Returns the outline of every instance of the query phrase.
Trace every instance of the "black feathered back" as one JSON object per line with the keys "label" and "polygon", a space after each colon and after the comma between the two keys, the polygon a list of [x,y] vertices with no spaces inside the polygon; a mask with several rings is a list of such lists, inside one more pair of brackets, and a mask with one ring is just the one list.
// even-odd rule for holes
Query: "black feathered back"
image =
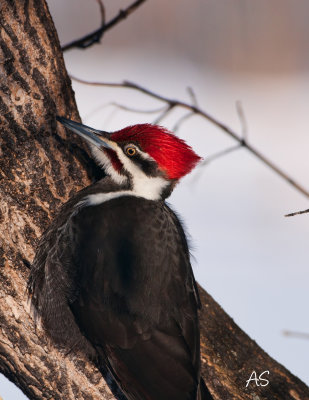
{"label": "black feathered back", "polygon": [[61,213],[43,236],[32,268],[29,286],[33,304],[52,338],[66,347],[77,346],[88,351],[93,348],[100,359],[109,369],[129,400],[197,400],[210,398],[200,382],[200,354],[198,312],[199,298],[189,258],[188,248],[184,232],[177,217],[163,201],[154,201],[132,196],[119,197],[95,206],[75,207],[87,194],[120,190],[108,178],[84,190],[64,206]]}

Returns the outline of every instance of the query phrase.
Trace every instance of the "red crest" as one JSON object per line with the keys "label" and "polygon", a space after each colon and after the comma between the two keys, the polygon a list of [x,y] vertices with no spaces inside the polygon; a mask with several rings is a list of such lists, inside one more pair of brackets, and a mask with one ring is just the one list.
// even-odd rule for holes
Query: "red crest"
{"label": "red crest", "polygon": [[162,169],[167,175],[169,179],[179,179],[189,173],[201,159],[186,142],[176,136],[163,127],[149,124],[139,124],[124,128],[111,134],[111,139],[117,143],[128,142],[136,143],[140,146],[141,150],[149,154],[157,163],[160,169]]}

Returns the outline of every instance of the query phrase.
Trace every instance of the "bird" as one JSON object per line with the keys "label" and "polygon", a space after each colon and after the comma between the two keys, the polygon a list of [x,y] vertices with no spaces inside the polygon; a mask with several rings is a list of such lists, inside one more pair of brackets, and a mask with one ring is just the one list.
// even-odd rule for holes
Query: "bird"
{"label": "bird", "polygon": [[61,209],[41,238],[32,264],[28,286],[29,294],[36,319],[40,319],[49,336],[57,343],[72,349],[83,349],[97,359],[99,364],[108,370],[128,400],[210,400],[212,397],[201,375],[199,312],[201,305],[198,289],[190,261],[190,251],[181,219],[166,201],[178,182],[194,168],[201,159],[186,142],[163,127],[145,123],[130,126],[114,132],[101,131],[58,115],[56,120],[69,130],[83,138],[89,146],[96,163],[105,171],[105,176],[76,194]]}

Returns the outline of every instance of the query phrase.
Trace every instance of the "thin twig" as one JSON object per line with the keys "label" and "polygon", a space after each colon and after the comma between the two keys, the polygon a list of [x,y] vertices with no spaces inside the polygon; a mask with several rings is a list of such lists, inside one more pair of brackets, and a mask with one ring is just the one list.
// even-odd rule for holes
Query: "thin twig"
{"label": "thin twig", "polygon": [[241,144],[239,144],[229,147],[228,148],[217,152],[212,155],[207,157],[207,159],[203,160],[198,166],[202,167],[217,159],[230,153],[243,147]]}
{"label": "thin twig", "polygon": [[80,83],[88,85],[121,88],[126,88],[136,90],[160,101],[165,102],[168,106],[165,112],[161,115],[160,120],[164,117],[173,109],[177,107],[189,110],[193,113],[206,119],[222,130],[250,152],[263,163],[280,176],[287,182],[296,189],[308,198],[309,196],[309,191],[305,189],[302,185],[298,183],[259,151],[250,144],[242,137],[226,125],[200,108],[182,101],[169,98],[156,93],[144,87],[129,81],[124,81],[120,83],[91,82],[71,76],[72,79]]}
{"label": "thin twig", "polygon": [[121,110],[129,112],[145,114],[154,114],[159,113],[166,109],[166,106],[154,109],[148,110],[139,109],[133,108],[114,102],[112,102],[105,104],[107,103],[102,104],[89,112],[88,114],[84,116],[83,120],[88,120],[91,116],[102,110],[104,108],[108,108],[106,107],[112,106]]}
{"label": "thin twig", "polygon": [[105,8],[104,4],[102,0],[96,0],[98,4],[100,9],[101,19],[101,26],[104,26],[106,21],[106,15]]}
{"label": "thin twig", "polygon": [[287,331],[283,331],[283,333],[285,336],[294,337],[305,339],[309,339],[309,333],[299,332],[291,331],[285,330]]}
{"label": "thin twig", "polygon": [[153,122],[154,125],[158,125],[164,118],[166,118],[173,109],[174,107],[174,105],[167,105],[169,106],[165,107],[163,111]]}
{"label": "thin twig", "polygon": [[289,217],[302,214],[309,213],[309,209],[307,209],[305,210],[299,211],[291,213],[285,215],[285,217]]}
{"label": "thin twig", "polygon": [[242,134],[243,139],[246,141],[248,140],[248,127],[244,111],[242,105],[241,101],[237,100],[239,101],[236,101],[236,110],[239,117],[240,122],[241,126]]}
{"label": "thin twig", "polygon": [[[181,117],[175,124],[172,129],[172,131],[176,133],[179,130],[183,123],[189,119],[197,113],[190,111],[189,112]],[[193,106],[198,107],[198,103],[196,95],[192,87],[188,86],[186,89],[188,93],[191,100]]]}
{"label": "thin twig", "polygon": [[[103,23],[100,28],[86,35],[67,44],[61,47],[63,52],[73,48],[77,48],[84,49],[91,46],[95,43],[99,43],[102,37],[105,32],[113,27],[121,21],[125,19],[132,13],[141,5],[147,0],[137,0],[134,2],[124,10],[120,10],[118,14],[112,19],[108,23]],[[102,7],[101,9],[101,16],[102,14]],[[104,14],[105,16],[105,11]]]}
{"label": "thin twig", "polygon": [[196,95],[192,87],[187,87],[187,90],[190,97],[192,101],[192,105],[196,107],[198,107],[198,103]]}
{"label": "thin twig", "polygon": [[92,109],[89,113],[84,116],[83,115],[83,120],[86,121],[90,118],[95,114],[100,111],[104,108],[106,108],[112,105],[112,103],[107,103],[109,104],[103,103],[105,104],[102,104],[94,109]]}
{"label": "thin twig", "polygon": [[181,126],[186,120],[190,118],[194,115],[196,114],[194,113],[190,111],[190,112],[181,117],[177,122],[172,129],[173,132],[177,132]]}
{"label": "thin twig", "polygon": [[147,114],[155,114],[163,111],[167,108],[165,106],[163,107],[158,108],[149,110],[138,109],[119,104],[115,102],[112,102],[108,104],[113,106],[125,111],[129,112]]}
{"label": "thin twig", "polygon": [[104,121],[103,126],[105,126],[105,127],[109,125],[109,124],[117,114],[120,111],[115,108],[105,117]]}
{"label": "thin twig", "polygon": [[[227,148],[223,150],[217,152],[209,156],[197,165],[199,166],[197,167],[203,167],[210,164],[211,162],[216,160],[220,158],[241,148],[242,146],[241,144],[237,144],[235,145]],[[196,184],[198,180],[201,176],[202,175],[202,171],[200,168],[196,170],[195,174],[193,174],[192,183],[194,182]]]}

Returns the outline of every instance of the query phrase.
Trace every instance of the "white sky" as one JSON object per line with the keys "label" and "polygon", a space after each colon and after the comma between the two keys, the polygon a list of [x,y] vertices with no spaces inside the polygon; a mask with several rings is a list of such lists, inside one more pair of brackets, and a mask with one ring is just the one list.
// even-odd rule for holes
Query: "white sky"
{"label": "white sky", "polygon": [[[127,21],[107,34],[101,45],[84,52],[76,50],[69,52],[65,57],[68,70],[74,75],[91,80],[118,81],[129,79],[165,95],[189,101],[185,90],[187,86],[193,87],[201,107],[240,133],[240,125],[235,109],[235,102],[241,99],[248,123],[250,142],[285,171],[309,189],[308,175],[309,161],[308,155],[309,137],[308,133],[309,77],[306,55],[308,51],[308,32],[304,32],[303,15],[307,6],[305,1],[297,2],[298,6],[289,7],[290,2],[282,1],[280,14],[269,20],[269,14],[277,1],[262,1],[255,8],[249,0],[230,1],[229,6],[222,0],[211,1],[195,0],[190,11],[183,0],[171,0],[162,14],[162,0],[148,3]],[[243,149],[232,153],[191,174],[177,188],[169,200],[172,206],[182,215],[190,235],[195,259],[193,265],[196,278],[202,285],[249,335],[271,355],[309,385],[309,341],[283,336],[282,330],[309,332],[307,313],[309,299],[308,282],[308,252],[309,214],[288,219],[283,217],[287,212],[308,208],[308,200]],[[153,116],[113,111],[113,107],[105,105],[113,101],[138,108],[154,108],[159,104],[144,96],[128,90],[86,87],[79,84],[74,84],[78,106],[85,123],[106,130],[113,130],[135,123],[153,121]],[[62,42],[66,42],[83,29],[87,33],[99,19],[95,2],[70,1],[50,0],[49,2]],[[233,144],[232,140],[214,126],[197,116],[184,123],[179,133],[204,158]],[[18,400],[24,397],[13,392],[10,386],[0,379],[0,394],[4,400]],[[164,122],[171,129],[180,114],[176,113]],[[115,11],[127,2],[117,0],[113,5]]]}

